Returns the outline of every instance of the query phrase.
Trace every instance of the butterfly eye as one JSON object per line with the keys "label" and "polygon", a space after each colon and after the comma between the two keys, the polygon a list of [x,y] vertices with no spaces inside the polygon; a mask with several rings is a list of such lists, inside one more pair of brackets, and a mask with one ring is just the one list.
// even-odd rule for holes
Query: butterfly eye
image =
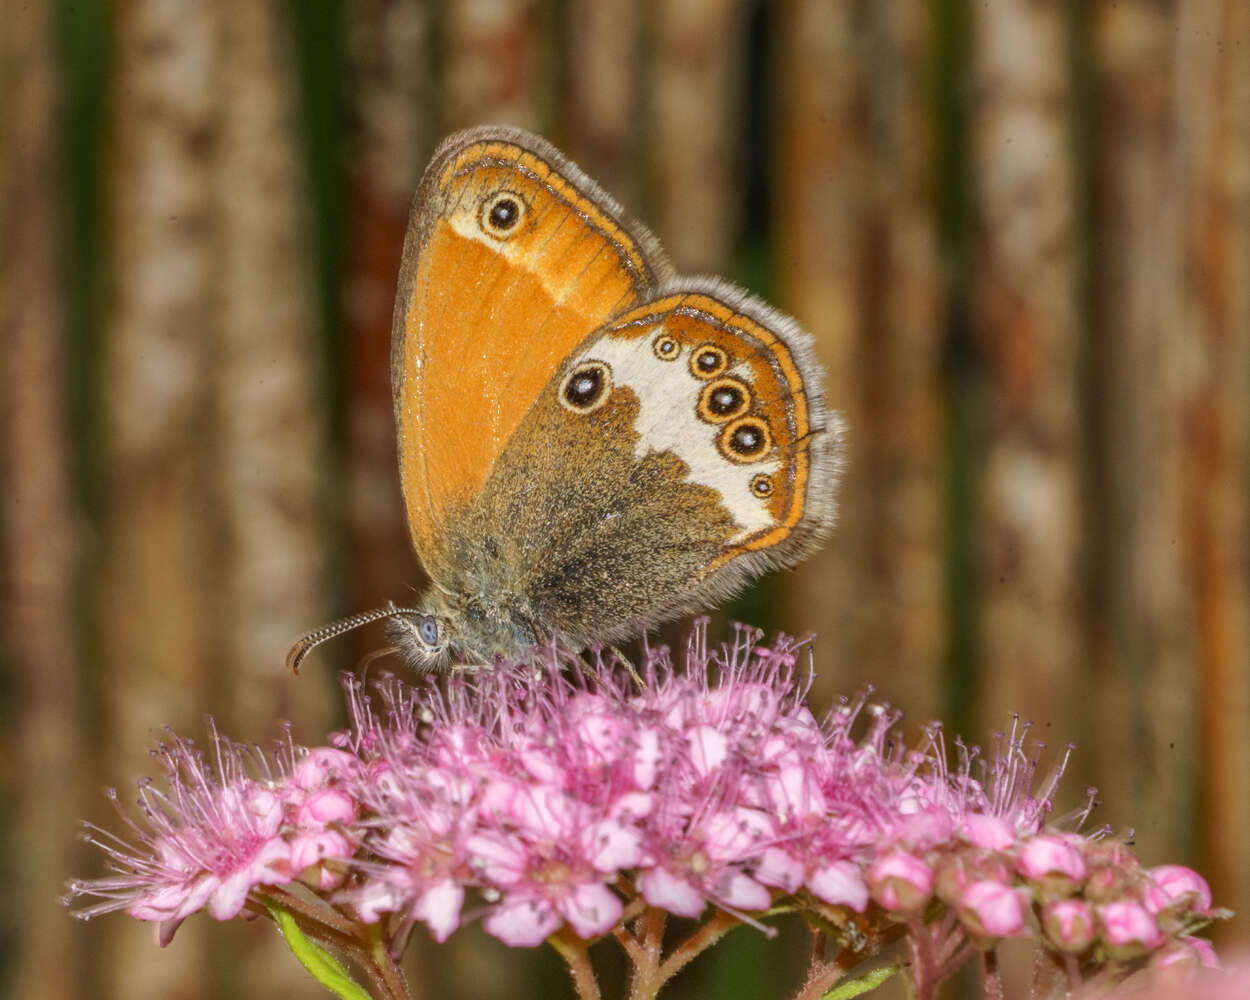
{"label": "butterfly eye", "polygon": [[680,346],[675,339],[667,335],[662,334],[653,341],[653,350],[657,358],[666,361],[671,361],[676,359],[680,353]]}
{"label": "butterfly eye", "polygon": [[705,344],[696,349],[691,356],[690,366],[692,374],[702,379],[715,377],[723,372],[728,366],[728,357],[722,349],[713,345]]}
{"label": "butterfly eye", "polygon": [[747,463],[755,461],[765,455],[771,446],[770,437],[766,423],[758,417],[743,417],[726,426],[719,439],[720,451],[726,458],[738,463]]}
{"label": "butterfly eye", "polygon": [[772,495],[774,491],[774,487],[772,479],[768,474],[758,474],[751,480],[750,489],[755,496],[761,499],[766,499]]}
{"label": "butterfly eye", "polygon": [[483,202],[479,218],[479,225],[487,234],[498,239],[504,239],[513,234],[525,213],[525,203],[521,196],[509,191],[501,191],[488,196]]}
{"label": "butterfly eye", "polygon": [[418,626],[418,631],[421,639],[427,646],[433,646],[437,644],[439,639],[439,630],[437,622],[435,618],[427,615],[422,617],[419,621]]}
{"label": "butterfly eye", "polygon": [[706,384],[701,392],[698,405],[698,414],[705,422],[714,423],[726,422],[745,413],[750,404],[750,394],[748,388],[738,380],[733,378],[722,378]]}
{"label": "butterfly eye", "polygon": [[560,400],[567,408],[580,413],[587,413],[602,405],[609,395],[611,383],[611,373],[607,365],[596,360],[580,364],[569,373],[559,391]]}

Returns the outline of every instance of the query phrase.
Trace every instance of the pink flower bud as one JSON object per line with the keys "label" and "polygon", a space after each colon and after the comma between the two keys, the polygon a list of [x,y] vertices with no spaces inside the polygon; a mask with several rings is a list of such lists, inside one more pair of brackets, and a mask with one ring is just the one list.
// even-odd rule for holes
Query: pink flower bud
{"label": "pink flower bud", "polygon": [[1021,851],[1017,861],[1017,870],[1028,879],[1039,880],[1059,875],[1076,882],[1082,880],[1086,873],[1086,866],[1080,852],[1069,838],[1049,834],[1042,834],[1027,841]]}
{"label": "pink flower bud", "polygon": [[1041,898],[1058,898],[1070,895],[1079,887],[1086,875],[1086,865],[1075,838],[1043,834],[1026,841],[1016,861],[1016,869],[1035,886]]}
{"label": "pink flower bud", "polygon": [[[298,874],[311,884],[326,888],[333,887],[325,883],[325,873],[306,874],[307,870],[329,859],[345,861],[352,857],[354,850],[352,846],[343,835],[335,831],[321,831],[316,833],[303,834],[295,837],[291,843],[290,865],[292,872]],[[337,885],[341,880],[341,873],[332,884]]]}
{"label": "pink flower bud", "polygon": [[334,822],[349,823],[355,819],[356,809],[354,800],[344,792],[331,787],[310,793],[299,808],[297,820],[303,826],[323,826]]}
{"label": "pink flower bud", "polygon": [[1151,884],[1162,892],[1162,896],[1149,893],[1143,901],[1147,909],[1153,914],[1174,905],[1182,905],[1204,914],[1210,911],[1212,903],[1211,889],[1205,879],[1190,868],[1180,865],[1163,865],[1152,868],[1147,871]]}
{"label": "pink flower bud", "polygon": [[1119,958],[1131,958],[1162,944],[1165,937],[1153,915],[1138,903],[1122,900],[1098,906],[1098,914],[1102,932],[1102,936],[1113,956]]}
{"label": "pink flower bud", "polygon": [[933,889],[933,872],[925,862],[902,850],[895,850],[874,863],[867,872],[866,879],[873,898],[888,911],[906,914],[917,914],[922,911],[928,901]]}
{"label": "pink flower bud", "polygon": [[329,747],[320,747],[311,751],[299,761],[294,772],[294,782],[297,787],[307,790],[322,788],[331,777],[352,773],[353,768],[359,766],[359,760],[346,752]]}
{"label": "pink flower bud", "polygon": [[1174,941],[1153,956],[1151,966],[1157,969],[1164,969],[1184,966],[1220,969],[1221,965],[1211,944],[1204,939],[1190,936],[1184,936]]}
{"label": "pink flower bud", "polygon": [[1004,851],[1016,842],[1016,836],[1009,823],[999,817],[981,814],[972,814],[964,817],[959,830],[959,835],[973,846],[992,851]]}
{"label": "pink flower bud", "polygon": [[999,854],[977,850],[964,850],[954,854],[946,854],[939,857],[935,867],[935,886],[938,897],[951,905],[957,905],[969,885],[984,880],[994,881],[1005,884],[1011,880],[1011,873]]}
{"label": "pink flower bud", "polygon": [[960,918],[972,935],[981,938],[999,938],[1017,936],[1024,932],[1024,913],[1019,892],[1008,886],[994,880],[983,880],[972,884],[965,890],[957,906]]}
{"label": "pink flower bud", "polygon": [[1093,942],[1095,934],[1095,916],[1089,904],[1079,899],[1059,899],[1047,903],[1042,907],[1041,922],[1042,928],[1048,940],[1060,950],[1071,953],[1084,952]]}

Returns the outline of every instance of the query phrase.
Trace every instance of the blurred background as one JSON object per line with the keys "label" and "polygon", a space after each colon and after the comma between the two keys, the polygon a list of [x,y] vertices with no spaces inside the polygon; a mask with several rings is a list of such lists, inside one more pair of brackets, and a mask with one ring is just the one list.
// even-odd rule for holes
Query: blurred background
{"label": "blurred background", "polygon": [[[755,589],[726,613],[768,627],[815,632],[820,702],[871,683],[918,727],[931,716],[983,744],[1018,711],[1055,759],[1076,743],[1056,811],[1077,809],[1095,784],[1102,804],[1091,821],[1134,836],[1143,859],[1200,867],[1221,903],[1250,913],[1250,12],[1246,0],[681,0],[354,0],[5,0],[0,6],[0,560],[0,890],[0,997],[321,997],[267,929],[192,919],[165,952],[122,916],[80,925],[56,903],[67,876],[99,874],[102,860],[74,840],[80,817],[116,825],[101,788],[132,788],[165,724],[200,738],[206,712],[234,737],[268,742],[285,718],[312,744],[341,720],[335,675],[383,640],[366,630],[319,652],[297,679],[282,670],[288,643],[328,618],[407,598],[421,578],[401,521],[387,372],[392,297],[409,200],[433,145],[450,130],[487,121],[519,124],[548,136],[659,234],[681,271],[723,273],[792,313],[819,339],[831,400],[851,426],[839,529],[820,557]],[[510,952],[470,927],[437,950],[423,939],[412,948],[416,996],[490,998],[567,993],[563,971],[546,951]],[[673,996],[784,997],[793,989],[803,937],[790,927],[777,942],[742,930],[681,978]],[[1245,915],[1216,931],[1226,945],[1250,937]]]}

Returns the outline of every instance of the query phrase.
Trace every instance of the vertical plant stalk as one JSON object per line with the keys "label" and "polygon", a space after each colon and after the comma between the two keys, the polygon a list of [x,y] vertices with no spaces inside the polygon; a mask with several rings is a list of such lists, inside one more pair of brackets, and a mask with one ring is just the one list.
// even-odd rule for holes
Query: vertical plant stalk
{"label": "vertical plant stalk", "polygon": [[[220,547],[213,533],[218,500],[213,461],[212,387],[216,371],[218,248],[215,154],[219,138],[220,46],[223,12],[218,5],[140,0],[115,9],[110,143],[104,169],[109,181],[105,229],[111,270],[100,362],[102,515],[99,578],[92,581],[101,594],[100,662],[93,667],[109,681],[101,688],[100,727],[111,736],[101,753],[101,782],[137,771],[146,755],[114,734],[153,731],[201,717],[219,672],[211,637],[223,627],[217,603]],[[202,996],[210,965],[206,954],[207,928],[197,925],[163,963],[146,960],[149,938],[122,925],[104,930],[101,991],[124,995]]]}
{"label": "vertical plant stalk", "polygon": [[297,80],[282,0],[228,0],[224,7],[219,114],[220,134],[214,166],[220,249],[214,352],[212,419],[218,444],[213,474],[219,480],[220,612],[226,626],[214,631],[217,676],[232,689],[248,691],[247,698],[231,698],[213,712],[238,731],[261,733],[279,716],[299,726],[324,727],[332,692],[323,684],[296,684],[275,669],[295,634],[326,618],[320,476],[324,464],[317,407],[326,397],[317,392],[315,320],[308,178],[297,158]]}
{"label": "vertical plant stalk", "polygon": [[723,273],[728,270],[729,256],[738,233],[740,196],[737,157],[741,116],[733,114],[743,85],[739,69],[744,60],[746,47],[745,5],[726,0],[689,0],[678,4],[658,4],[653,9],[652,100],[655,218],[660,238],[680,273]]}
{"label": "vertical plant stalk", "polygon": [[83,938],[47,903],[61,891],[63,875],[80,849],[53,831],[67,829],[83,799],[81,760],[84,742],[75,673],[78,668],[72,582],[81,557],[75,507],[70,490],[71,448],[67,416],[66,288],[62,271],[59,208],[66,189],[59,159],[57,71],[53,45],[52,4],[35,3],[6,6],[0,53],[0,223],[0,445],[0,517],[4,538],[0,568],[0,616],[3,626],[9,721],[1,745],[7,761],[4,795],[22,805],[5,821],[6,845],[17,860],[10,863],[10,913],[22,915],[10,922],[7,979],[17,995],[69,1000],[77,995],[76,971]]}
{"label": "vertical plant stalk", "polygon": [[812,0],[790,0],[773,6],[775,42],[774,59],[778,69],[778,111],[774,136],[771,212],[776,245],[783,250],[774,262],[777,304],[795,315],[816,340],[816,350],[827,371],[828,404],[843,415],[851,430],[847,443],[847,465],[862,472],[841,484],[838,501],[838,527],[825,547],[785,577],[783,608],[803,608],[803,621],[782,616],[781,625],[802,633],[815,621],[828,622],[827,639],[814,651],[818,689],[825,698],[848,683],[839,665],[868,663],[869,598],[875,591],[867,575],[872,500],[866,488],[863,440],[856,430],[864,424],[864,402],[860,394],[858,338],[862,323],[858,268],[868,165],[860,106],[866,81],[854,5]]}
{"label": "vertical plant stalk", "polygon": [[990,4],[973,4],[972,147],[977,183],[973,213],[976,223],[971,309],[985,393],[984,424],[979,435],[980,523],[977,554],[984,663],[1012,664],[1012,669],[985,672],[979,722],[1003,717],[1025,704],[1038,719],[1067,717],[1084,702],[1086,652],[1080,618],[1082,519],[1080,488],[1083,436],[1078,422],[1076,289],[1077,241],[1066,22],[1063,5],[1004,0]]}
{"label": "vertical plant stalk", "polygon": [[470,0],[448,6],[443,16],[443,36],[439,42],[445,70],[441,83],[444,119],[441,123],[443,131],[491,122],[516,125],[533,129],[540,127],[542,110],[539,103],[543,56],[548,39],[538,31],[537,0],[523,0],[504,6],[483,0]]}
{"label": "vertical plant stalk", "polygon": [[[1090,532],[1095,548],[1090,561],[1098,577],[1093,708],[1099,721],[1094,757],[1087,762],[1099,775],[1104,800],[1130,804],[1136,821],[1150,824],[1152,851],[1182,856],[1191,846],[1190,800],[1196,781],[1196,691],[1190,680],[1195,659],[1193,608],[1185,588],[1183,391],[1190,344],[1174,332],[1182,328],[1182,203],[1175,136],[1176,9],[1136,1],[1098,9],[1090,15],[1097,90],[1097,257],[1095,317],[1099,353],[1095,359],[1101,460],[1096,469],[1103,506]],[[1112,811],[1104,818],[1113,824],[1128,824],[1130,815]]]}
{"label": "vertical plant stalk", "polygon": [[1213,890],[1237,912],[1250,910],[1250,817],[1243,798],[1250,781],[1250,676],[1245,667],[1250,640],[1250,523],[1246,499],[1250,470],[1250,77],[1247,61],[1226,47],[1226,40],[1250,38],[1250,7],[1226,0],[1200,0],[1177,7],[1177,125],[1185,150],[1180,188],[1185,203],[1184,336],[1196,349],[1184,398],[1184,519],[1189,580],[1195,607],[1200,694],[1199,795]]}
{"label": "vertical plant stalk", "polygon": [[634,215],[641,214],[642,129],[640,125],[643,80],[650,78],[654,50],[644,42],[644,32],[652,27],[635,0],[571,0],[567,5],[567,100],[562,141],[571,157]]}
{"label": "vertical plant stalk", "polygon": [[[421,576],[406,529],[400,489],[396,488],[396,446],[390,378],[390,339],[397,273],[411,201],[436,135],[435,109],[439,106],[430,64],[433,11],[423,0],[370,0],[353,5],[352,17],[346,19],[346,52],[353,104],[349,142],[355,151],[348,180],[347,209],[342,222],[346,259],[340,259],[335,233],[326,233],[327,272],[343,286],[335,290],[330,301],[341,301],[344,329],[338,378],[344,413],[341,435],[347,496],[337,499],[348,513],[347,531],[352,570],[347,608],[375,607],[396,599]],[[338,663],[353,662],[379,647],[379,630],[365,629],[344,640],[344,648],[355,655],[336,657]]]}

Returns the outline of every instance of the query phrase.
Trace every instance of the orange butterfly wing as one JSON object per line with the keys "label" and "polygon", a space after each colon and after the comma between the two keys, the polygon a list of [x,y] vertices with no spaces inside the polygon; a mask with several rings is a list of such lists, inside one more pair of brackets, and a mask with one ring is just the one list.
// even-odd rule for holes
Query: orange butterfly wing
{"label": "orange butterfly wing", "polygon": [[412,542],[433,577],[455,557],[445,550],[446,526],[476,498],[511,435],[571,350],[598,326],[643,299],[669,272],[655,241],[641,227],[627,227],[616,204],[544,140],[517,130],[486,126],[453,135],[438,150],[417,192],[406,235],[393,328],[392,377],[402,484]]}

